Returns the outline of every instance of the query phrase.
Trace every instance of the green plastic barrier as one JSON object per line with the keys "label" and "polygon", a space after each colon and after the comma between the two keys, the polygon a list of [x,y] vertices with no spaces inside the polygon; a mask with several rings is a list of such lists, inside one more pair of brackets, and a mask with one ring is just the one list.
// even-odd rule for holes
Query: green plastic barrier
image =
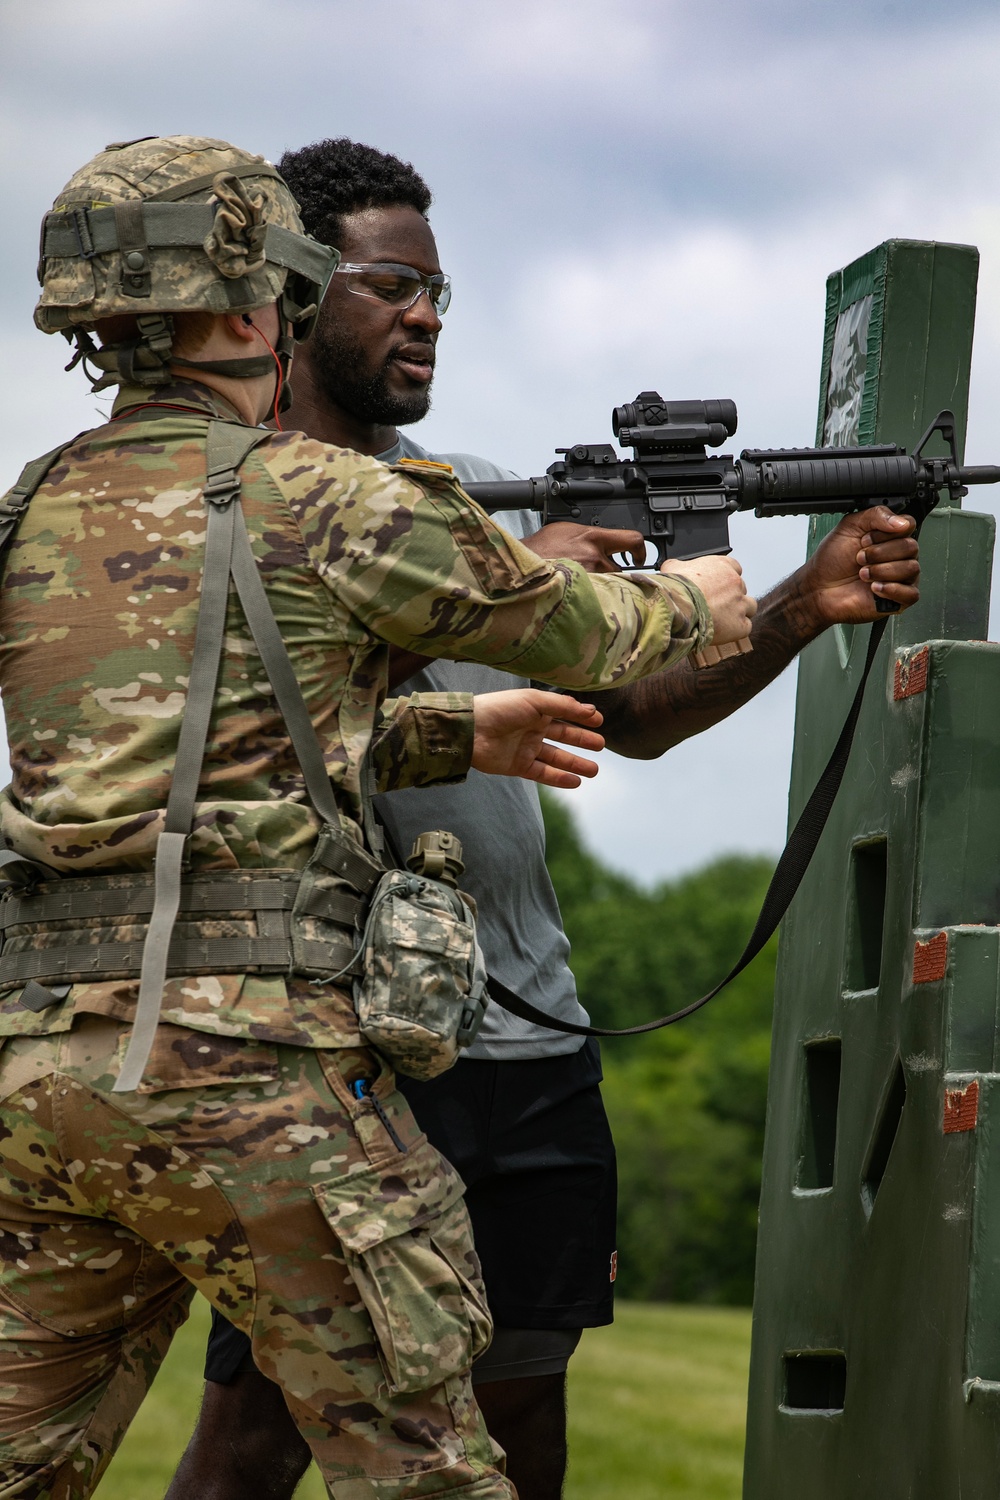
{"label": "green plastic barrier", "polygon": [[[780,944],[762,1191],[744,1489],[745,1500],[992,1500],[1000,1490],[1000,1139],[1000,904],[1000,646],[985,643],[994,520],[959,509],[938,509],[922,529],[922,602],[892,623],[876,663],[845,782],[809,873],[784,925]],[[973,247],[890,240],[829,279],[817,442],[916,442],[941,407],[954,410],[964,445],[978,259]],[[803,654],[799,674],[789,816],[796,817],[836,738],[863,664],[868,628],[830,631]]]}

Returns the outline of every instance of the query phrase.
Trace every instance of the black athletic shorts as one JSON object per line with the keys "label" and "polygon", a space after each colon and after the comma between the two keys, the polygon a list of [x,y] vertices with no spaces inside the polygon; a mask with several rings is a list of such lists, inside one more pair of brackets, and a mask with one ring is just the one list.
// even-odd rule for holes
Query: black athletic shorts
{"label": "black athletic shorts", "polygon": [[[456,1166],[467,1186],[466,1197],[498,1337],[472,1375],[495,1379],[564,1369],[580,1329],[612,1322],[615,1263],[616,1167],[613,1143],[599,1088],[601,1069],[597,1041],[590,1038],[577,1053],[540,1059],[495,1062],[464,1058],[447,1073],[426,1083],[400,1077],[397,1082],[432,1143]],[[222,1318],[214,1314],[205,1367],[206,1379],[229,1384],[249,1355],[249,1341]],[[533,1340],[517,1336],[531,1330],[548,1330],[552,1337]],[[487,1374],[491,1357],[502,1360],[495,1373]]]}

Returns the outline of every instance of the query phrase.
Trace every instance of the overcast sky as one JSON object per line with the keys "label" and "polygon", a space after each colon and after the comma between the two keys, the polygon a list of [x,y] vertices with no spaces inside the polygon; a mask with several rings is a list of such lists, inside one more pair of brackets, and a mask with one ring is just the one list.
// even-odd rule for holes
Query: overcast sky
{"label": "overcast sky", "polygon": [[[736,448],[813,442],[826,275],[889,236],[977,243],[982,259],[968,447],[969,461],[1000,460],[1000,202],[997,189],[1000,17],[996,1],[720,0],[512,0],[489,6],[464,0],[196,0],[154,6],[143,0],[0,0],[4,225],[0,306],[7,363],[0,427],[0,479],[9,484],[25,461],[94,419],[95,405],[80,370],[64,376],[66,345],[32,328],[39,219],[70,174],[105,143],[152,133],[217,135],[276,160],[284,148],[343,133],[412,160],[436,194],[431,218],[456,293],[443,330],[433,414],[412,434],[431,449],[476,451],[523,473],[542,473],[557,445],[610,439],[610,408],[648,387],[672,397],[733,396],[741,413]],[[632,764],[606,755],[599,779],[571,797],[592,843],[611,861],[650,880],[692,866],[722,849],[777,850],[783,838],[794,689],[792,671],[731,721],[655,763]],[[802,560],[802,522],[738,519],[732,530],[753,591],[761,592]]]}

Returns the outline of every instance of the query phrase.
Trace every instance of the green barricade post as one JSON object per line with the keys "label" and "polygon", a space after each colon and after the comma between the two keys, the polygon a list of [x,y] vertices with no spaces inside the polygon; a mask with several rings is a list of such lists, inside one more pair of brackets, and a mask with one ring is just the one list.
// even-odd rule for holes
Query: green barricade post
{"label": "green barricade post", "polygon": [[[989,516],[941,507],[923,525],[921,604],[892,622],[872,677],[845,781],[807,878],[784,923],[779,954],[758,1251],[744,1495],[747,1500],[985,1500],[1000,1488],[1000,1140],[992,1140],[1000,1110],[1000,647],[985,643],[994,524]],[[818,443],[916,442],[941,408],[953,409],[964,446],[978,260],[973,247],[891,240],[829,278]],[[869,627],[831,630],[804,653],[799,671],[790,813],[794,821],[834,742],[863,666]],[[827,527],[812,521],[811,545]]]}

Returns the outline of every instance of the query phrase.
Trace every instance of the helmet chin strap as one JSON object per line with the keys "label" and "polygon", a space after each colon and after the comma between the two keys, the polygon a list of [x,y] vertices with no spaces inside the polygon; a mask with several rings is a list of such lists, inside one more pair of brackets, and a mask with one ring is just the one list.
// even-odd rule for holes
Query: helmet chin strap
{"label": "helmet chin strap", "polygon": [[141,315],[137,318],[139,338],[100,347],[96,346],[88,331],[80,327],[64,330],[66,338],[76,346],[74,356],[66,368],[71,369],[82,361],[85,367],[92,364],[102,373],[96,376],[87,368],[94,392],[123,383],[154,387],[170,384],[170,366],[237,379],[256,378],[271,372],[277,364],[278,375],[274,409],[274,419],[291,407],[292,395],[289,379],[297,323],[305,330],[310,326],[309,315],[315,311],[313,306],[302,309],[284,292],[277,302],[281,334],[273,347],[248,313],[242,314],[244,321],[254,328],[267,346],[267,354],[220,360],[187,359],[173,353],[174,326],[171,315],[158,313]]}
{"label": "helmet chin strap", "polygon": [[224,360],[191,360],[171,354],[169,364],[235,378],[253,378],[273,371],[273,361],[270,355],[265,355]]}

